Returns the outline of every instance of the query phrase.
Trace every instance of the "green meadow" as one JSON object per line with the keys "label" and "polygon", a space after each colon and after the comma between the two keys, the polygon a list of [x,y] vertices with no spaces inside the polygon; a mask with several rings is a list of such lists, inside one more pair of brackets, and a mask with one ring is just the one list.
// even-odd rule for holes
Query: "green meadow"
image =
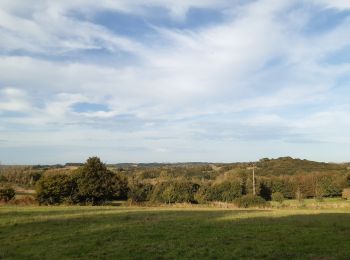
{"label": "green meadow", "polygon": [[88,259],[92,258],[105,259],[248,259],[256,258],[281,259],[349,259],[350,255],[350,207],[322,209],[313,208],[261,209],[234,209],[207,207],[181,207],[167,206],[161,207],[89,206],[0,206],[0,259]]}

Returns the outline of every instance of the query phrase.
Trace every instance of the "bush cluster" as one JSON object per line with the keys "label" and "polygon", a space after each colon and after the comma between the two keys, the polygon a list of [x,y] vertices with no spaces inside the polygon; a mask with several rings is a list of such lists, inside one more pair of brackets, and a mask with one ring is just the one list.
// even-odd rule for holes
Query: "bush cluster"
{"label": "bush cluster", "polygon": [[13,198],[14,200],[15,194],[15,190],[9,186],[3,186],[5,187],[0,187],[0,201],[7,202],[12,200]]}
{"label": "bush cluster", "polygon": [[[142,202],[147,201],[163,203],[206,203],[214,201],[227,202],[232,202],[236,203],[238,198],[241,198],[244,194],[244,188],[239,180],[230,180],[219,183],[203,185],[201,186],[195,183],[187,181],[172,181],[160,182],[154,185],[148,184],[134,183],[130,185],[128,195],[130,200],[137,202]],[[262,199],[260,201],[265,201],[264,199],[258,196],[253,196]],[[259,200],[252,200],[254,202],[258,203]],[[244,198],[240,205],[245,202]],[[253,202],[252,206],[256,206]],[[249,206],[251,206],[249,201]]]}
{"label": "bush cluster", "polygon": [[244,193],[244,188],[241,182],[239,181],[224,181],[222,182],[217,184],[209,185],[204,185],[200,187],[198,193],[196,194],[196,198],[200,203],[204,203],[212,201],[233,202],[235,199],[241,197]]}
{"label": "bush cluster", "polygon": [[128,189],[126,180],[107,169],[106,165],[101,162],[99,158],[95,157],[90,157],[85,164],[72,174],[66,174],[62,173],[45,175],[38,181],[36,187],[37,195],[37,199],[40,204],[76,203],[97,205],[103,203],[103,202],[115,199],[125,199]]}
{"label": "bush cluster", "polygon": [[183,202],[192,203],[196,203],[194,196],[198,189],[199,185],[191,182],[181,181],[175,181],[173,182],[163,182],[156,184],[154,188],[150,197],[151,201],[155,202],[168,203],[185,203]]}
{"label": "bush cluster", "polygon": [[56,174],[54,175],[44,175],[37,183],[36,187],[37,199],[40,204],[50,204],[48,205],[56,204],[65,203],[63,202],[72,203],[78,203],[77,184],[75,176],[68,175],[64,174]]}
{"label": "bush cluster", "polygon": [[[301,197],[306,198],[340,197],[342,193],[342,190],[347,186],[346,181],[346,177],[343,175],[336,175],[320,173],[314,173],[307,175],[300,175],[288,176],[284,175],[280,176],[258,177],[256,182],[257,184],[258,194],[266,200],[271,200],[271,194],[278,192],[282,194],[284,198],[291,199],[297,199]],[[251,185],[249,183],[248,187],[249,189]]]}

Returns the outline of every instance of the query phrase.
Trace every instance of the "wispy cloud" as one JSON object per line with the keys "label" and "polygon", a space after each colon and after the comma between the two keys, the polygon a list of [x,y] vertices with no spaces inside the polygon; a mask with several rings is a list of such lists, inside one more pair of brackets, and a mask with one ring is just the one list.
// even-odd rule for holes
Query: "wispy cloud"
{"label": "wispy cloud", "polygon": [[[339,146],[350,143],[350,136],[346,131],[350,113],[348,100],[344,97],[349,94],[349,84],[350,54],[350,37],[347,32],[350,24],[350,6],[347,1],[288,1],[268,0],[254,1],[198,0],[184,1],[108,1],[4,1],[0,5],[0,115],[0,139],[5,140],[0,149],[0,154],[7,162],[68,162],[74,145],[74,160],[82,160],[89,154],[100,154],[110,161],[170,161],[193,160],[224,161],[247,160],[263,157],[288,154],[315,159],[344,160],[350,155]],[[211,10],[222,18],[217,19],[208,15],[205,22],[193,24],[187,21],[199,19],[200,10]],[[26,153],[29,147],[38,151],[52,150],[51,159]],[[131,30],[134,17],[142,25],[135,35]],[[115,18],[97,21],[96,17],[102,17],[107,15]],[[328,152],[338,147],[338,152]],[[16,158],[11,151],[16,148]],[[85,105],[85,110],[76,108]],[[87,109],[89,104],[95,109]],[[120,31],[123,26],[129,29]]]}

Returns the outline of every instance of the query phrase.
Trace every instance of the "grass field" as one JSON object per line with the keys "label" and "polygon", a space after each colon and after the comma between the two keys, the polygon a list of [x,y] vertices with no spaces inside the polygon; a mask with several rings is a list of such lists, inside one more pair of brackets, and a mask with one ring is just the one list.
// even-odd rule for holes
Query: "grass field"
{"label": "grass field", "polygon": [[161,207],[157,208],[122,207],[67,207],[63,206],[53,207],[29,207],[1,206],[0,211],[0,259],[54,259],[77,258],[83,259],[94,258],[133,259],[179,259],[188,258],[204,259],[262,258],[277,259],[295,258],[302,259],[350,259],[350,209],[295,209],[243,210],[233,209]]}

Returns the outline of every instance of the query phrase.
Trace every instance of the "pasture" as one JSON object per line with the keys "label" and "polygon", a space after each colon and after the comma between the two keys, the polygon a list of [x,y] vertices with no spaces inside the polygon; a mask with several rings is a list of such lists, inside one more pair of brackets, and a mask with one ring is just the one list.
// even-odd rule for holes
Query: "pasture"
{"label": "pasture", "polygon": [[350,208],[310,209],[230,209],[203,207],[131,207],[101,206],[97,207],[81,206],[54,206],[48,207],[40,206],[0,206],[0,259],[87,259],[91,258],[118,259],[228,259],[256,258],[283,259],[289,258],[308,259],[350,259]]}

